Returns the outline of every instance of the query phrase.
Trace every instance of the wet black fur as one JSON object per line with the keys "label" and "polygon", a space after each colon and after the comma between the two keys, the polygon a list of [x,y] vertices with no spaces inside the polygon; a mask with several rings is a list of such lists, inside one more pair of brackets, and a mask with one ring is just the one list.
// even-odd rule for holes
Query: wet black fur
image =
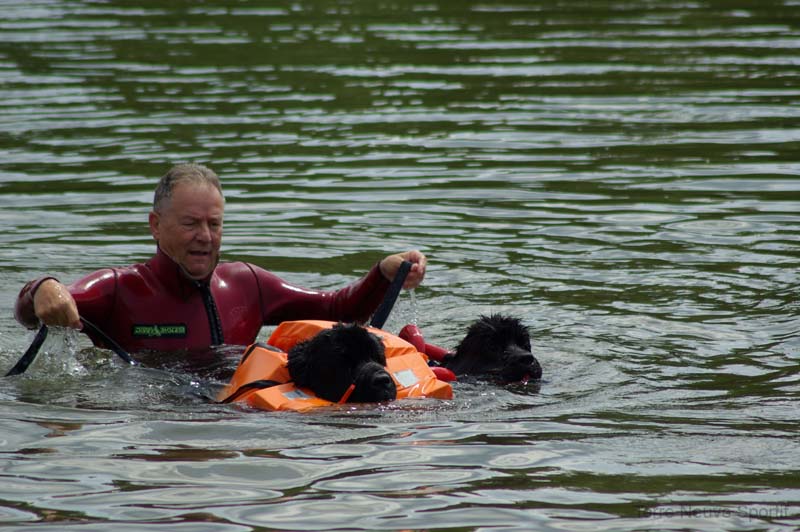
{"label": "wet black fur", "polygon": [[380,339],[358,324],[339,324],[319,333],[313,337],[295,345],[288,353],[288,370],[296,385],[310,389],[319,397],[334,402],[338,402],[351,384],[355,383],[355,388],[347,402],[353,403],[386,401],[396,399],[396,386],[385,368],[386,361],[384,347]]}
{"label": "wet black fur", "polygon": [[542,377],[542,368],[531,352],[530,333],[528,329],[519,319],[499,314],[494,314],[487,316],[482,316],[469,327],[465,336],[456,348],[454,353],[446,357],[441,363],[457,375],[468,375],[488,378],[505,383],[517,382],[524,379],[537,380]]}

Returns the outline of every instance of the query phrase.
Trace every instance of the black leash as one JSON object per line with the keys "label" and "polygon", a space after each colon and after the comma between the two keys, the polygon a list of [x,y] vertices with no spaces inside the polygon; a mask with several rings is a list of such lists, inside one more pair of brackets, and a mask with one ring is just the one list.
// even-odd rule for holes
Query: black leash
{"label": "black leash", "polygon": [[412,265],[410,261],[403,261],[400,266],[385,295],[383,300],[370,321],[369,325],[376,328],[382,328],[389,316]]}
{"label": "black leash", "polygon": [[102,339],[109,349],[119,356],[122,360],[131,365],[136,365],[136,361],[116,342],[98,327],[87,319],[81,317],[80,320],[84,324],[84,328],[87,328]]}
{"label": "black leash", "polygon": [[[14,366],[5,376],[7,377],[21,374],[25,372],[35,359],[42,345],[47,337],[48,329],[47,325],[42,325],[35,336],[32,342],[23,355]],[[106,345],[125,362],[131,365],[135,365],[136,361],[116,342],[94,324],[82,317],[80,319],[86,329],[90,330],[96,335],[101,338]]]}
{"label": "black leash", "polygon": [[36,334],[32,342],[26,351],[10,371],[5,376],[7,377],[24,373],[36,357],[48,334],[48,329],[46,325],[42,325]]}

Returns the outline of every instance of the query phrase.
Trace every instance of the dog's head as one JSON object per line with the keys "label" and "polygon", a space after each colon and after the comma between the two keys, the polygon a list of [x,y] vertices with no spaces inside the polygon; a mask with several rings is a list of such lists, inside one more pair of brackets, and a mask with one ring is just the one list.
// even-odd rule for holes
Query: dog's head
{"label": "dog's head", "polygon": [[378,337],[357,324],[336,324],[332,328],[324,330],[313,337],[295,345],[288,353],[288,370],[296,385],[310,389],[319,397],[334,402],[340,402],[354,385],[346,402],[378,402],[396,399],[396,385],[385,368],[386,361],[383,343]]}
{"label": "dog's head", "polygon": [[454,354],[446,358],[443,364],[457,374],[491,378],[506,383],[540,379],[542,375],[542,368],[531,352],[530,335],[528,328],[517,318],[496,314],[488,316],[482,316],[468,328],[467,333],[457,347]]}

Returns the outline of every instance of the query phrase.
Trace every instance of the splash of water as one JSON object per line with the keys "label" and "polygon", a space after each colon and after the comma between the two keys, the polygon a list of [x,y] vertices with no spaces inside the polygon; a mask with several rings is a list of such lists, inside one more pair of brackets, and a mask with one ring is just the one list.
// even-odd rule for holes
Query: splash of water
{"label": "splash of water", "polygon": [[43,371],[51,375],[78,377],[86,376],[89,372],[78,359],[79,345],[79,331],[70,328],[50,327],[50,333],[38,361],[39,371]]}

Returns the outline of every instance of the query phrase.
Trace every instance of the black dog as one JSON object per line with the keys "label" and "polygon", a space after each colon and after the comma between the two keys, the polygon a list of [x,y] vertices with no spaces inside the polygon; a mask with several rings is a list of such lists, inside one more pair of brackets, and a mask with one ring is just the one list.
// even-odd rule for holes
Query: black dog
{"label": "black dog", "polygon": [[457,375],[467,375],[492,378],[504,383],[542,379],[542,368],[531,352],[530,334],[528,328],[517,318],[496,314],[481,317],[469,327],[465,336],[456,348],[455,353],[446,355],[441,362],[443,366],[451,370]]}
{"label": "black dog", "polygon": [[[384,347],[380,339],[357,324],[340,324],[319,333],[313,337],[295,345],[288,353],[288,370],[295,384],[312,390],[318,397],[334,402],[342,402],[343,398],[352,403],[389,401],[396,398],[397,389],[393,380],[385,368],[386,362]],[[351,385],[355,385],[352,393],[346,397]]]}

